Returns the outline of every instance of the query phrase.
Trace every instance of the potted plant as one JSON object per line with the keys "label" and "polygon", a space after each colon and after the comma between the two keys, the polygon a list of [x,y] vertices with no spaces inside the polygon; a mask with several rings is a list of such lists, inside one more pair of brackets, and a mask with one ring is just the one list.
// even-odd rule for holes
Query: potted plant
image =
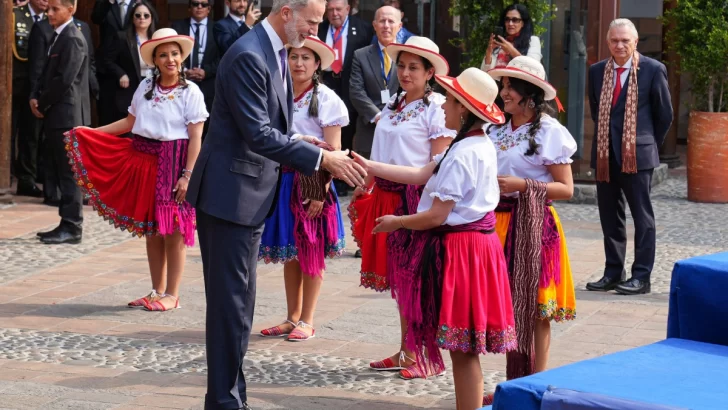
{"label": "potted plant", "polygon": [[724,203],[728,201],[728,4],[723,0],[679,0],[676,6],[665,13],[664,19],[667,24],[667,37],[669,46],[678,54],[681,73],[687,74],[691,77],[693,98],[690,104],[688,131],[687,175],[688,179],[688,197],[689,201]]}
{"label": "potted plant", "polygon": [[453,0],[450,11],[451,16],[460,16],[463,27],[464,37],[453,40],[456,46],[468,51],[464,55],[465,59],[463,68],[480,66],[488,46],[488,40],[495,27],[498,23],[503,9],[511,4],[518,3],[524,4],[528,8],[534,27],[534,35],[541,36],[547,29],[541,25],[544,21],[553,18],[552,7],[547,0],[525,0],[521,1],[495,0]]}

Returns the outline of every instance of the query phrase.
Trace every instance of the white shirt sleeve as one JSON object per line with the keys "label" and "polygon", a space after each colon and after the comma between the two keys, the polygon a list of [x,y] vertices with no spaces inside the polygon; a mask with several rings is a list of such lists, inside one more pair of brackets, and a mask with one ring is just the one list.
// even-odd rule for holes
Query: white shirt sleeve
{"label": "white shirt sleeve", "polygon": [[571,156],[576,152],[577,148],[576,142],[567,129],[555,119],[551,117],[543,117],[540,129],[535,141],[541,145],[540,154],[543,161],[543,165],[568,164],[573,163]]}
{"label": "white shirt sleeve", "polygon": [[445,97],[443,95],[436,93],[432,93],[429,97],[430,104],[427,109],[428,123],[429,127],[428,132],[428,139],[432,140],[442,137],[454,138],[456,136],[456,132],[445,127],[445,116],[443,108],[442,110],[442,105],[445,101]]}
{"label": "white shirt sleeve", "polygon": [[349,125],[349,116],[346,106],[339,96],[335,94],[332,90],[321,87],[318,91],[319,107],[318,121],[321,128],[336,126],[340,126],[343,127]]}
{"label": "white shirt sleeve", "polygon": [[538,36],[532,36],[530,40],[529,48],[526,55],[540,62],[542,60],[541,45],[540,40]]}
{"label": "white shirt sleeve", "polygon": [[146,79],[141,81],[132,98],[131,103],[127,111],[132,115],[136,117],[139,108],[139,104],[143,101],[145,93],[150,89],[151,83],[151,79]]}
{"label": "white shirt sleeve", "polygon": [[206,108],[203,94],[196,84],[190,83],[185,91],[185,125],[189,125],[191,123],[197,123],[204,122],[209,115]]}
{"label": "white shirt sleeve", "polygon": [[[475,179],[469,167],[460,159],[448,156],[440,166],[438,172],[435,176],[435,184],[434,188],[430,194],[431,199],[438,198],[442,201],[450,201],[459,202],[469,193],[475,188]],[[442,161],[443,156],[436,156],[436,161]]]}

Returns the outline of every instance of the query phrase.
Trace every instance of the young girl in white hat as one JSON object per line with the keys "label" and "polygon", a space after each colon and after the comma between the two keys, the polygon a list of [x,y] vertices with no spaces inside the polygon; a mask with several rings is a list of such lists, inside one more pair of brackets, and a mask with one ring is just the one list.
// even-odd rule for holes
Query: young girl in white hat
{"label": "young girl in white hat", "polygon": [[[438,46],[428,38],[413,36],[404,44],[391,44],[385,49],[380,62],[384,68],[384,52],[397,66],[397,75],[400,85],[396,95],[392,96],[378,118],[372,149],[371,158],[376,161],[392,164],[421,167],[431,161],[432,156],[441,153],[448,146],[456,133],[445,126],[444,113],[441,107],[445,97],[432,91],[430,86],[434,75],[446,75],[449,68],[445,59],[440,55]],[[406,245],[412,236],[407,232],[372,234],[376,218],[387,214],[408,215],[416,211],[422,187],[416,184],[402,184],[371,176],[366,179],[366,186],[354,190],[354,201],[349,208],[353,234],[362,252],[361,277],[361,286],[379,291],[391,290],[393,296],[402,307],[401,300],[411,298],[410,279],[413,273],[404,260],[407,254]],[[402,378],[407,379],[426,377],[415,364],[414,354],[407,348],[404,338],[406,329],[405,312],[400,311],[401,335],[400,351],[392,356],[370,363],[370,368],[380,371],[399,371]],[[436,374],[442,373],[444,369],[437,369]]]}
{"label": "young girl in white hat", "polygon": [[[140,45],[140,54],[145,63],[154,67],[154,76],[141,82],[134,95],[126,118],[96,129],[76,128],[68,133],[66,146],[77,182],[99,215],[121,230],[146,238],[148,258],[152,281],[152,291],[147,295],[128,303],[128,307],[139,307],[151,311],[164,311],[179,307],[179,291],[186,255],[185,246],[194,246],[195,224],[195,210],[185,199],[189,178],[200,150],[203,125],[208,116],[202,93],[196,85],[186,81],[181,67],[195,44],[191,37],[177,34],[174,30],[166,28],[155,31],[151,39]],[[117,137],[129,132],[135,136],[131,139]]]}
{"label": "young girl in white hat", "polygon": [[420,366],[438,367],[443,364],[438,348],[449,350],[452,361],[458,410],[472,410],[482,406],[483,378],[478,355],[488,352],[503,353],[516,349],[516,338],[507,268],[501,245],[495,231],[495,210],[499,197],[495,148],[483,129],[488,123],[504,123],[504,116],[494,103],[498,90],[496,83],[489,75],[476,68],[468,68],[457,78],[436,75],[436,80],[448,91],[444,107],[446,126],[459,130],[449,149],[422,168],[398,166],[369,161],[357,156],[357,160],[373,175],[406,184],[426,184],[415,215],[390,215],[379,217],[373,232],[413,231],[408,262],[418,267],[412,287],[415,297],[409,299],[409,306],[401,306],[408,314],[407,345],[416,352],[419,359],[426,355],[428,360],[418,360]]}
{"label": "young girl in white hat", "polygon": [[507,378],[511,379],[546,370],[551,335],[550,322],[573,320],[576,316],[575,292],[564,234],[558,215],[551,204],[553,200],[569,199],[573,193],[573,182],[570,164],[578,146],[569,131],[550,115],[549,101],[555,100],[560,108],[554,87],[545,80],[545,71],[539,61],[521,55],[510,61],[507,67],[490,70],[489,74],[503,83],[501,93],[507,118],[507,124],[489,127],[488,133],[496,148],[501,199],[496,210],[497,223],[496,230],[503,244],[510,272],[513,300],[519,346],[518,352],[509,353],[507,361]]}
{"label": "young girl in white hat", "polygon": [[[260,331],[263,337],[286,337],[288,341],[304,341],[315,337],[314,314],[323,280],[326,257],[339,257],[345,246],[345,231],[336,191],[329,178],[316,180],[321,197],[307,199],[305,191],[306,177],[290,168],[284,167],[276,207],[272,215],[266,219],[259,252],[259,260],[284,264],[284,276],[288,313],[284,323]],[[294,100],[292,130],[295,134],[316,138],[308,142],[326,143],[332,149],[339,150],[341,145],[341,128],[349,124],[348,111],[343,101],[334,91],[319,82],[321,72],[333,63],[335,56],[333,49],[314,36],[305,39],[303,47],[288,49],[288,65],[291,71]]]}

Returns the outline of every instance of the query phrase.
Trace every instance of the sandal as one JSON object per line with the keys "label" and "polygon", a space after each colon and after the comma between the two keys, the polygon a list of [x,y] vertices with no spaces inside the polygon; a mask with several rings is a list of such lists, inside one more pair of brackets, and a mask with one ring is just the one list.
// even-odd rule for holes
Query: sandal
{"label": "sandal", "polygon": [[154,288],[149,294],[143,297],[130,302],[126,305],[130,308],[142,308],[146,307],[149,303],[157,300],[163,296],[158,294]]}
{"label": "sandal", "polygon": [[416,363],[416,360],[407,356],[404,351],[400,351],[399,356],[398,362],[396,363],[389,357],[383,360],[379,361],[372,362],[369,364],[370,368],[376,371],[389,371],[402,370],[407,369],[401,363],[408,359]]}
{"label": "sandal", "polygon": [[[303,321],[299,321],[296,328],[289,334],[287,340],[293,342],[299,342],[306,341],[315,337],[315,329],[309,324]],[[311,328],[312,330],[311,336],[307,334],[303,331],[299,329]]]}
{"label": "sandal", "polygon": [[[297,325],[293,322],[289,320],[285,320],[285,322],[279,325],[265,329],[261,330],[260,335],[264,337],[284,337],[290,334],[292,330],[294,330]],[[285,332],[280,329],[281,326],[286,324],[290,324],[294,327],[289,332]]]}
{"label": "sandal", "polygon": [[[159,295],[162,297],[160,299],[151,302],[147,304],[144,308],[148,311],[158,311],[162,312],[174,309],[180,309],[179,303],[179,299],[173,295],[167,294],[163,295]],[[163,304],[161,303],[161,299],[166,297],[174,298],[175,304],[172,308],[168,308]]]}
{"label": "sandal", "polygon": [[482,406],[492,405],[494,401],[494,393],[487,393],[483,398]]}
{"label": "sandal", "polygon": [[433,374],[429,374],[429,375],[422,371],[418,365],[415,364],[405,369],[399,371],[399,378],[406,380],[421,379],[426,379],[429,377],[435,377],[440,376],[446,374],[444,369],[438,371]]}

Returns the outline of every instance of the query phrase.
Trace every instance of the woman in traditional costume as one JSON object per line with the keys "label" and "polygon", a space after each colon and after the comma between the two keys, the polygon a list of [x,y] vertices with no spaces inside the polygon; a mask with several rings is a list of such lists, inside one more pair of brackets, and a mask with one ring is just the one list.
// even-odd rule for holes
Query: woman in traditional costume
{"label": "woman in traditional costume", "polygon": [[412,231],[408,262],[417,268],[411,277],[413,296],[399,307],[408,323],[407,344],[416,353],[420,366],[439,368],[444,364],[438,348],[450,351],[452,362],[458,410],[473,410],[482,406],[483,378],[479,355],[487,352],[504,353],[516,349],[516,337],[507,268],[501,245],[495,231],[496,220],[494,212],[499,196],[495,148],[483,129],[487,123],[504,123],[504,115],[494,103],[498,88],[494,80],[486,73],[476,68],[468,68],[458,77],[436,76],[436,81],[447,90],[447,99],[443,106],[447,127],[460,129],[449,149],[422,168],[402,167],[356,158],[369,173],[388,180],[417,185],[426,183],[415,215],[389,215],[378,218],[374,232]]}
{"label": "woman in traditional costume", "polygon": [[[429,163],[433,156],[443,152],[453,139],[455,132],[446,128],[442,105],[445,97],[432,91],[431,85],[434,75],[446,75],[449,69],[445,59],[440,55],[438,46],[428,38],[413,36],[404,44],[391,44],[384,50],[397,65],[397,74],[400,86],[378,117],[371,154],[372,160],[390,164],[417,167],[422,167]],[[353,195],[354,199],[349,209],[353,236],[362,252],[361,275],[361,286],[380,292],[391,290],[394,299],[408,298],[408,283],[403,283],[404,288],[399,290],[400,278],[406,277],[400,272],[412,269],[402,262],[408,251],[406,247],[411,233],[405,232],[372,234],[376,218],[386,214],[409,215],[416,211],[422,189],[421,185],[403,184],[368,176],[364,187],[357,188]],[[413,353],[408,349],[404,339],[407,326],[400,313],[401,331],[401,342],[400,351],[388,358],[370,363],[370,368],[380,371],[400,371],[400,376],[405,379],[426,377],[418,371]],[[442,373],[443,369],[438,369],[437,373]]]}
{"label": "woman in traditional costume", "polygon": [[502,80],[501,95],[508,122],[501,126],[492,126],[488,131],[497,151],[499,183],[502,195],[496,212],[497,222],[496,229],[504,249],[508,263],[519,347],[518,351],[507,354],[507,379],[513,379],[546,370],[551,336],[551,321],[559,322],[576,319],[576,306],[574,286],[563,228],[551,201],[570,199],[573,193],[573,182],[570,164],[578,146],[569,131],[548,113],[552,111],[548,101],[556,100],[556,90],[545,79],[545,70],[539,62],[528,57],[515,57],[506,67],[490,70],[491,77]]}
{"label": "woman in traditional costume", "polygon": [[[284,276],[288,313],[284,323],[261,331],[261,336],[274,337],[287,337],[288,341],[304,341],[315,337],[314,314],[323,280],[325,265],[325,257],[333,258],[341,255],[345,245],[345,232],[336,191],[329,178],[322,170],[311,178],[284,166],[276,208],[271,216],[266,219],[259,252],[259,260],[284,264]],[[348,112],[344,103],[334,91],[320,83],[321,71],[329,67],[335,59],[335,53],[328,45],[314,37],[308,37],[301,48],[291,48],[287,56],[293,82],[294,99],[292,129],[295,135],[330,149],[339,150],[341,145],[341,128],[349,124]]]}
{"label": "woman in traditional costume", "polygon": [[[184,199],[192,169],[200,150],[203,125],[208,115],[205,107],[203,94],[195,84],[185,80],[182,65],[194,46],[192,37],[177,34],[174,30],[165,28],[156,31],[151,38],[140,46],[140,54],[145,63],[154,67],[155,75],[142,81],[133,96],[127,117],[108,125],[95,129],[79,127],[69,132],[66,139],[71,164],[78,184],[98,214],[118,228],[146,239],[147,254],[153,287],[149,294],[129,303],[128,307],[137,307],[152,311],[164,311],[179,307],[179,290],[186,257],[186,246],[194,246],[195,224],[195,209]],[[116,137],[129,132],[135,136],[131,139]]]}

